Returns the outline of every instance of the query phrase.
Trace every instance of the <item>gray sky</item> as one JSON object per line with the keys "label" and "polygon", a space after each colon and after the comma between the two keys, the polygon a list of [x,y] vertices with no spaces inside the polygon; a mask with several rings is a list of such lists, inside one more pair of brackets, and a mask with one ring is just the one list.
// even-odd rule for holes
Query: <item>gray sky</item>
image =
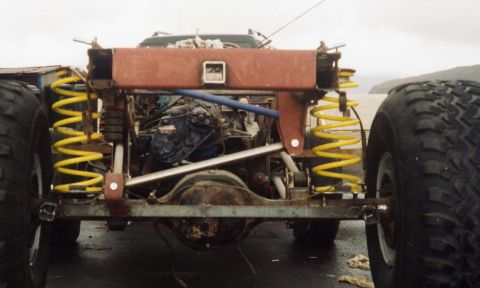
{"label": "gray sky", "polygon": [[[8,67],[58,64],[84,66],[87,61],[86,50],[88,46],[72,42],[73,37],[91,39],[96,36],[103,47],[133,47],[156,30],[182,34],[195,33],[197,27],[203,33],[246,33],[249,28],[269,34],[317,2],[317,0],[274,1],[228,0],[126,1],[97,1],[23,0],[0,0],[0,34],[2,41],[0,48],[0,67]],[[342,66],[356,68],[360,76],[391,78],[410,76],[458,66],[480,64],[480,0],[326,0],[326,2],[272,38],[274,47],[292,49],[315,49],[321,39],[329,43],[345,42],[348,46],[343,49]]]}

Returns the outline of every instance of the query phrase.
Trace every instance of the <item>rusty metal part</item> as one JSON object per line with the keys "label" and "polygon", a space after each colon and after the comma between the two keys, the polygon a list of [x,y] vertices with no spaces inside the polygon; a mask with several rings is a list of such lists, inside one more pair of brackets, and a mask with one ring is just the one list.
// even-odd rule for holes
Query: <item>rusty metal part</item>
{"label": "rusty metal part", "polygon": [[[124,157],[124,147],[122,143],[117,143],[114,148],[113,160],[112,169],[113,173],[107,173],[107,178],[106,185],[104,190],[105,198],[108,202],[107,206],[112,213],[119,214],[125,213],[128,211],[121,200],[124,198],[124,179],[123,175]],[[114,219],[106,222],[109,230],[114,231],[121,231],[125,230],[127,225],[127,221],[123,220]]]}
{"label": "rusty metal part", "polygon": [[119,173],[106,173],[105,176],[105,187],[104,189],[105,199],[109,201],[118,201],[123,199],[124,182],[123,178],[123,174]]}
{"label": "rusty metal part", "polygon": [[102,99],[103,103],[103,110],[101,122],[100,121],[101,130],[103,133],[105,141],[115,143],[122,143],[124,139],[125,123],[127,119],[127,115],[125,112],[127,108],[126,96],[113,89],[101,89],[97,91],[97,95]]}
{"label": "rusty metal part", "polygon": [[[112,152],[112,146],[105,144],[100,144],[89,143],[89,144],[69,145],[69,148],[75,150],[79,150],[84,151],[101,153],[105,155],[106,154],[111,154]],[[59,153],[52,149],[52,154],[56,154]]]}
{"label": "rusty metal part", "polygon": [[[340,199],[327,197],[315,198],[308,197],[294,200],[274,200],[260,196],[249,190],[241,179],[227,171],[217,170],[210,170],[188,175],[181,179],[172,191],[161,198],[153,198],[148,201],[142,200],[124,200],[120,201],[98,200],[83,205],[73,200],[62,200],[59,216],[65,218],[100,219],[117,218],[147,220],[167,218],[247,218],[280,219],[362,219],[365,211],[383,207],[377,212],[387,211],[392,204],[392,197],[360,199],[356,197],[352,199]],[[308,188],[294,188],[296,195],[304,194],[308,196]],[[110,204],[118,203],[122,209],[112,210]]]}
{"label": "rusty metal part", "polygon": [[93,89],[97,91],[112,89],[114,88],[114,81],[109,79],[105,80],[101,79],[97,79],[93,80],[90,80],[89,82],[89,86]]}
{"label": "rusty metal part", "polygon": [[276,98],[279,112],[281,116],[279,118],[277,123],[279,132],[286,149],[289,154],[294,156],[303,153],[304,139],[307,105],[306,101],[301,101],[291,93],[287,92],[279,92]]}
{"label": "rusty metal part", "polygon": [[304,171],[300,171],[296,172],[293,172],[293,179],[294,187],[307,187],[309,186],[307,173]]}
{"label": "rusty metal part", "polygon": [[94,123],[97,121],[94,121],[93,116],[94,111],[93,110],[92,103],[91,90],[88,86],[88,79],[89,75],[85,70],[75,67],[70,68],[70,69],[74,75],[78,76],[86,85],[87,83],[86,91],[87,101],[86,99],[87,109],[84,111],[82,111],[82,123],[84,133],[87,137],[87,143],[91,142],[91,135],[95,132]]}
{"label": "rusty metal part", "polygon": [[292,200],[297,200],[306,199],[310,197],[311,197],[311,191],[305,189],[305,187],[299,187],[295,188],[290,188],[289,191],[291,199]]}
{"label": "rusty metal part", "polygon": [[[210,94],[217,95],[232,96],[230,95],[243,96],[241,95],[248,96],[275,96],[275,92],[270,90],[234,90],[202,89],[198,89],[199,91]],[[150,95],[154,96],[161,95],[175,95],[169,90],[153,90],[135,89],[127,90],[128,94],[137,95]]]}
{"label": "rusty metal part", "polygon": [[[83,205],[73,201],[66,200],[62,201],[59,217],[77,217],[87,219],[107,219],[114,216],[118,218],[129,219],[142,219],[147,220],[167,218],[246,218],[279,219],[306,219],[310,218],[325,219],[362,219],[364,211],[382,207],[387,209],[391,204],[391,198],[360,199],[356,197],[346,200],[324,197],[307,198],[294,200],[274,200],[263,197],[251,191],[239,177],[227,171],[219,170],[208,170],[190,174],[182,178],[170,192],[160,198],[156,198],[154,194],[147,200],[126,200],[120,201],[96,200]],[[117,203],[122,205],[124,214],[119,214],[119,210],[112,212],[108,205],[110,203]],[[111,183],[109,174],[106,183]],[[184,225],[175,222],[178,227]],[[304,188],[304,192],[308,192],[308,188]]]}
{"label": "rusty metal part", "polygon": [[105,141],[113,143],[122,143],[124,138],[124,134],[125,116],[123,110],[118,110],[114,108],[109,107],[105,109],[103,113],[102,112],[101,130],[103,133]]}
{"label": "rusty metal part", "polygon": [[[87,136],[87,143],[89,143],[92,141],[91,137],[94,132],[97,132],[97,120],[93,121],[93,116],[94,110],[93,112],[92,94],[89,88],[88,87],[86,88],[87,102],[86,100],[87,106],[87,110],[82,112],[83,124],[84,128],[84,132]],[[95,123],[95,128],[94,126]]]}
{"label": "rusty metal part", "polygon": [[258,89],[281,90],[311,90],[316,88],[316,51],[244,49],[182,49],[118,48],[114,50],[100,49],[89,49],[93,80],[113,79],[116,88],[176,89],[174,88],[193,89],[203,88],[201,80],[201,68],[203,62],[213,60],[227,62],[227,89]]}
{"label": "rusty metal part", "polygon": [[339,97],[339,111],[343,113],[346,113],[348,108],[347,105],[347,96],[346,92],[342,91],[338,91]]}
{"label": "rusty metal part", "polygon": [[316,73],[317,81],[317,87],[321,89],[329,89],[338,88],[338,61],[342,55],[339,53],[321,53],[321,52],[317,54],[317,75]]}
{"label": "rusty metal part", "polygon": [[[326,202],[319,200],[301,201],[275,200],[271,200],[260,205],[173,205],[160,203],[150,204],[143,200],[124,200],[122,204],[126,207],[124,215],[113,214],[108,208],[106,201],[98,200],[93,203],[85,204],[79,204],[71,200],[64,200],[61,205],[56,218],[73,218],[89,220],[103,220],[113,217],[132,220],[159,220],[163,218],[256,218],[277,220],[286,219],[328,219],[351,220],[359,220],[363,219],[363,206],[368,205],[375,205],[389,203],[389,199],[367,199],[347,200],[333,199]],[[375,201],[364,201],[366,200],[377,200]]]}
{"label": "rusty metal part", "polygon": [[215,205],[144,205],[147,203],[142,200],[127,200],[125,203],[128,212],[123,215],[114,214],[107,208],[107,204],[99,202],[94,204],[86,205],[73,204],[67,201],[62,205],[61,214],[56,217],[60,219],[71,218],[78,218],[88,220],[104,220],[113,217],[132,220],[152,220],[164,218],[243,218],[280,219],[328,219],[351,220],[360,220],[364,216],[361,207],[320,207],[298,206],[253,206]]}
{"label": "rusty metal part", "polygon": [[[245,237],[250,230],[250,224],[254,221],[247,218],[240,218],[230,219],[209,217],[207,218],[172,218],[166,222],[172,229],[177,236],[184,244],[198,250],[205,249],[217,249],[226,247],[236,243]],[[181,187],[173,197],[172,201],[183,206],[199,205],[196,207],[221,205],[245,206],[251,204],[251,198],[246,190],[238,189],[234,183],[228,183],[232,186],[222,186],[226,183],[218,181],[196,181],[194,186],[187,186]]]}
{"label": "rusty metal part", "polygon": [[258,184],[264,184],[268,182],[268,178],[266,174],[264,172],[260,171],[254,174],[253,180]]}
{"label": "rusty metal part", "polygon": [[[338,148],[334,148],[329,151],[331,151],[335,153],[346,153],[361,156],[363,152],[361,148],[354,149],[342,148],[343,149]],[[291,155],[293,159],[306,158],[319,158],[309,149],[305,150],[300,154],[296,155]],[[275,153],[269,156],[272,158],[277,158],[275,159],[281,158],[281,157],[280,153]]]}

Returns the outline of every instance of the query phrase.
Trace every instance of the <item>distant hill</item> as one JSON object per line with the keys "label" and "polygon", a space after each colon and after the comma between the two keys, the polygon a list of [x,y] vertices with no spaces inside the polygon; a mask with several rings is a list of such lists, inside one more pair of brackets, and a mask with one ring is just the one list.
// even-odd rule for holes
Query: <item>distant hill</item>
{"label": "distant hill", "polygon": [[381,83],[384,81],[395,78],[395,75],[384,75],[380,76],[374,75],[366,75],[359,72],[357,72],[353,78],[352,76],[352,80],[358,83],[359,83],[359,87],[347,89],[347,93],[351,95],[354,94],[368,94],[368,93],[375,84]]}
{"label": "distant hill", "polygon": [[387,93],[391,89],[399,85],[411,82],[425,81],[436,80],[470,80],[480,82],[480,65],[475,65],[471,66],[464,66],[422,75],[418,76],[392,80],[386,81],[376,85],[372,87],[369,93],[372,94],[380,94]]}

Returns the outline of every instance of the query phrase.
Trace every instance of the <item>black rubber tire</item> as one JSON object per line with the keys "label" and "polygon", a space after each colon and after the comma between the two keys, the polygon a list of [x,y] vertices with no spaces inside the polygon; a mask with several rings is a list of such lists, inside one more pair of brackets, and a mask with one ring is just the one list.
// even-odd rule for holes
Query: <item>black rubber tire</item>
{"label": "black rubber tire", "polygon": [[[81,227],[81,220],[63,220],[61,221],[55,221],[52,226],[52,244],[56,246],[57,245],[68,247],[74,245],[80,234]],[[73,176],[65,174],[59,173],[55,171],[53,174],[53,185],[58,185],[68,183],[73,183],[81,180]],[[68,158],[62,154],[55,154],[53,157],[54,163],[62,160]],[[78,194],[74,196],[77,198],[83,198],[86,196]],[[75,167],[75,169],[80,169],[78,163]],[[71,195],[64,195],[65,198]]]}
{"label": "black rubber tire", "polygon": [[[377,186],[377,173],[382,155],[390,153],[393,171],[392,192],[394,200],[392,215],[394,232],[388,234],[393,241],[380,241],[379,231],[393,231],[374,225],[367,225],[367,239],[373,279],[377,288],[402,287],[480,287],[480,102],[480,83],[466,81],[443,81],[407,84],[393,89],[378,110],[372,125],[367,154],[367,197],[371,198],[376,197],[376,190],[384,190]],[[395,252],[393,258],[385,258],[380,247],[380,242],[389,244]],[[388,265],[385,259],[392,259],[392,265]],[[381,222],[389,218],[381,216]]]}
{"label": "black rubber tire", "polygon": [[[301,246],[315,247],[319,247],[333,244],[339,229],[340,220],[319,220],[317,221],[308,221],[294,222],[292,225],[295,243]],[[319,176],[311,173],[311,168],[324,163],[328,160],[318,157],[305,160],[304,164],[310,171],[312,185],[317,186],[325,186],[338,184],[338,180],[336,179]],[[324,139],[315,137],[310,133],[305,133],[304,149],[310,149],[318,145],[327,143]],[[337,168],[336,172],[341,172],[341,168]]]}
{"label": "black rubber tire", "polygon": [[301,246],[312,247],[319,247],[331,245],[333,244],[339,229],[340,220],[317,220],[319,221],[314,221],[298,222],[293,224],[293,234],[295,239],[295,243]]}
{"label": "black rubber tire", "polygon": [[57,221],[53,223],[52,232],[52,244],[56,245],[67,246],[71,246],[75,244],[80,234],[81,226],[81,220],[70,220],[68,221]]}
{"label": "black rubber tire", "polygon": [[[32,197],[41,188],[46,198],[50,192],[51,156],[47,117],[36,97],[28,87],[22,83],[10,81],[0,81],[0,287],[40,288],[45,286],[48,263],[49,245],[51,230],[51,224],[38,221],[38,213],[32,213]],[[33,242],[35,227],[40,227],[37,256],[31,259],[29,249]]]}

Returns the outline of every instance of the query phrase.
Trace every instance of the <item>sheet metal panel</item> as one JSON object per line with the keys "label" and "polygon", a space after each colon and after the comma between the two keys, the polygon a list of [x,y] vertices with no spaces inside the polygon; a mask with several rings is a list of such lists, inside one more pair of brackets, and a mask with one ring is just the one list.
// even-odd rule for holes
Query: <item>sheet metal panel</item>
{"label": "sheet metal panel", "polygon": [[174,88],[195,89],[204,88],[201,83],[202,65],[203,61],[225,61],[227,65],[227,89],[259,89],[282,90],[307,90],[314,89],[316,85],[316,51],[294,50],[230,49],[179,49],[157,48],[118,48],[114,50],[112,62],[112,76],[116,87],[121,88],[176,89]]}
{"label": "sheet metal panel", "polygon": [[279,132],[283,143],[288,153],[293,156],[302,154],[304,146],[304,139],[307,110],[307,104],[305,100],[302,100],[294,96],[293,93],[283,91],[277,93],[277,103],[280,116],[277,122]]}

